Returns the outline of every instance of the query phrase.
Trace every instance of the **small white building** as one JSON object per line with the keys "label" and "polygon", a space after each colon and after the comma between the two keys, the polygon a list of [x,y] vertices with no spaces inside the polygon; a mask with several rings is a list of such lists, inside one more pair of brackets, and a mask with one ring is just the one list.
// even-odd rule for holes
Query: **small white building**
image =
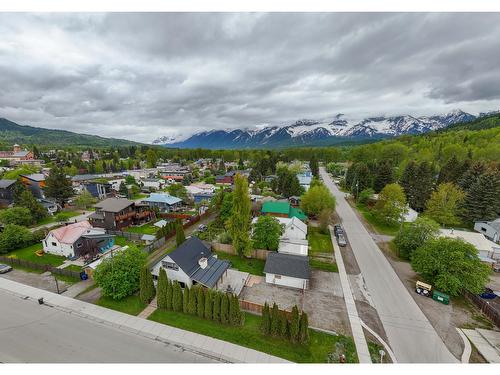
{"label": "small white building", "polygon": [[165,180],[161,179],[151,178],[145,178],[140,181],[142,185],[143,188],[148,189],[160,190],[164,188],[165,184]]}
{"label": "small white building", "polygon": [[476,222],[473,229],[482,234],[493,242],[500,243],[500,218],[493,221],[480,221]]}
{"label": "small white building", "polygon": [[296,255],[303,256],[308,256],[308,241],[304,239],[282,239],[279,243],[278,251],[279,253]]}
{"label": "small white building", "polygon": [[279,253],[270,252],[267,257],[264,272],[266,276],[266,283],[282,286],[300,289],[308,289],[309,285],[310,275],[309,258],[305,256],[301,256]]}
{"label": "small white building", "polygon": [[487,239],[483,234],[478,233],[452,229],[440,229],[441,236],[445,237],[462,239],[462,240],[471,244],[477,249],[479,257],[484,260],[487,259],[500,260],[500,245]]}

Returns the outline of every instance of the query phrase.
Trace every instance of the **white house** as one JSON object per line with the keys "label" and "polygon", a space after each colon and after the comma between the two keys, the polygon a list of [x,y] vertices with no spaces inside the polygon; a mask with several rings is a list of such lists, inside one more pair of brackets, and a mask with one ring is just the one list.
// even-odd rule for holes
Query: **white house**
{"label": "white house", "polygon": [[208,288],[216,288],[220,286],[227,274],[227,271],[230,266],[229,262],[225,260],[219,260],[203,242],[196,237],[192,237],[188,239],[172,252],[168,254],[153,266],[152,270],[153,278],[157,280],[161,268],[165,269],[168,279],[178,281],[182,287],[191,287],[196,284],[200,284]]}
{"label": "white house", "polygon": [[479,221],[475,223],[474,228],[477,232],[481,233],[489,239],[495,242],[500,243],[500,218],[495,219],[497,220],[491,221]]}
{"label": "white house", "polygon": [[[289,218],[283,217],[273,217],[276,219],[284,226],[284,230],[282,236],[279,238],[284,239],[298,239],[302,240],[306,239],[307,235],[307,225],[296,217]],[[257,224],[258,217],[252,218],[252,224]]]}
{"label": "white house", "polygon": [[487,239],[485,236],[479,233],[452,229],[441,229],[440,232],[442,237],[458,238],[463,240],[473,245],[477,249],[479,257],[484,260],[492,259],[495,260],[500,260],[500,245]]}
{"label": "white house", "polygon": [[161,179],[151,178],[144,178],[146,179],[141,179],[141,183],[143,188],[147,189],[162,190],[165,185],[165,180]]}
{"label": "white house", "polygon": [[267,257],[264,272],[266,276],[266,283],[300,289],[308,289],[310,276],[309,259],[307,256],[302,256],[279,253],[270,252]]}
{"label": "white house", "polygon": [[88,236],[101,235],[105,237],[112,237],[105,234],[105,230],[100,228],[93,228],[87,220],[61,227],[50,231],[43,241],[43,250],[47,253],[69,257],[79,256],[82,251],[83,251],[86,244],[81,240],[83,235]]}

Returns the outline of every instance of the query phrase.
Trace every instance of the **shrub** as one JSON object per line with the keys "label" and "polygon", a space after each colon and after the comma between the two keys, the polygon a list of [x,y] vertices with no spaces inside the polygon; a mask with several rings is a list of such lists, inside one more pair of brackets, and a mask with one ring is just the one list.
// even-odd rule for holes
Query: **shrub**
{"label": "shrub", "polygon": [[190,294],[190,289],[186,286],[185,285],[183,292],[183,313],[188,313],[189,311],[189,304]]}
{"label": "shrub", "polygon": [[204,318],[210,320],[212,320],[213,316],[212,311],[213,313],[213,295],[212,290],[208,289],[205,294],[205,303]]}
{"label": "shrub", "polygon": [[157,305],[159,309],[167,309],[167,295],[168,285],[169,281],[166,274],[165,269],[161,268],[160,269],[157,285]]}
{"label": "shrub", "polygon": [[373,189],[369,188],[367,188],[360,192],[359,196],[358,197],[358,202],[362,204],[366,204],[375,193]]}
{"label": "shrub", "polygon": [[213,320],[219,322],[220,322],[221,310],[221,293],[216,291],[214,296],[213,309]]}
{"label": "shrub", "polygon": [[178,312],[182,311],[183,301],[183,296],[181,287],[177,280],[173,282],[173,295],[172,306],[174,311]]}
{"label": "shrub", "polygon": [[302,313],[300,318],[299,335],[299,342],[303,344],[307,342],[308,342],[309,338],[308,323],[308,318],[307,313],[303,312]]}
{"label": "shrub", "polygon": [[290,334],[290,338],[292,342],[297,342],[298,340],[299,335],[300,319],[298,309],[295,305],[292,309],[292,313],[289,332]]}
{"label": "shrub", "polygon": [[279,318],[279,311],[278,307],[276,303],[274,303],[271,312],[270,334],[273,336],[278,336],[279,334],[279,329],[280,325]]}
{"label": "shrub", "polygon": [[197,310],[196,307],[197,289],[198,288],[194,287],[190,290],[188,305],[188,313],[192,315],[196,315]]}
{"label": "shrub", "polygon": [[270,334],[271,320],[270,311],[269,306],[267,302],[265,302],[262,312],[261,324],[260,329],[263,334],[268,335]]}
{"label": "shrub", "polygon": [[169,280],[167,284],[166,295],[166,309],[168,310],[172,310],[173,308],[173,287],[171,282]]}
{"label": "shrub", "polygon": [[204,317],[205,307],[205,294],[203,288],[199,287],[197,293],[197,313],[198,317],[202,318]]}
{"label": "shrub", "polygon": [[229,299],[227,294],[223,293],[221,300],[220,320],[222,324],[228,324],[229,322]]}
{"label": "shrub", "polygon": [[154,283],[153,280],[152,275],[148,267],[144,266],[141,271],[140,276],[140,299],[144,304],[149,304],[154,297],[155,293]]}

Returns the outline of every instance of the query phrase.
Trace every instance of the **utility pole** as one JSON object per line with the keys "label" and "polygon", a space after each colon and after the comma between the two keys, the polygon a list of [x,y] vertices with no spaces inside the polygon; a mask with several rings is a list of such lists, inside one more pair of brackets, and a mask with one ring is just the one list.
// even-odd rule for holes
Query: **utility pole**
{"label": "utility pole", "polygon": [[55,274],[53,274],[56,286],[57,292],[57,294],[60,294],[60,292],[57,278]]}

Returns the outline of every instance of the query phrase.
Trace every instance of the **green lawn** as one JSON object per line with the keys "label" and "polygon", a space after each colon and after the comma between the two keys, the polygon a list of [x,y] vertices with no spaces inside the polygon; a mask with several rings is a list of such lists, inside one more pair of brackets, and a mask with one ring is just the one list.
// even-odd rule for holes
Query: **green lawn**
{"label": "green lawn", "polygon": [[82,268],[83,267],[79,266],[71,264],[71,265],[65,267],[64,269],[70,271],[77,272],[81,272]]}
{"label": "green lawn", "polygon": [[41,256],[38,256],[34,253],[37,251],[43,249],[42,242],[30,246],[12,251],[8,255],[9,257],[26,260],[34,263],[47,265],[51,265],[56,267],[62,264],[66,258],[62,256],[59,256],[51,254],[45,254]]}
{"label": "green lawn", "polygon": [[251,274],[262,276],[263,274],[265,262],[264,260],[257,259],[253,259],[242,258],[236,255],[229,254],[222,252],[216,252],[219,259],[228,260],[231,262],[233,268],[235,268],[243,272],[247,272]]}
{"label": "green lawn", "polygon": [[322,233],[318,227],[308,226],[308,240],[310,249],[309,250],[309,254],[313,256],[317,253],[324,253],[333,254],[333,246],[331,241],[331,237],[329,233],[327,234]]}
{"label": "green lawn", "polygon": [[332,263],[311,258],[309,262],[309,263],[312,268],[324,271],[331,272],[338,272],[338,268],[336,263]]}
{"label": "green lawn", "polygon": [[53,273],[57,279],[58,280],[65,282],[67,285],[76,283],[81,281],[80,277],[74,277],[65,275],[61,275]]}
{"label": "green lawn", "polygon": [[129,248],[133,248],[133,247],[141,249],[140,248],[143,246],[139,244],[122,236],[115,236],[115,244],[119,246],[129,246]]}
{"label": "green lawn", "polygon": [[363,216],[368,223],[372,225],[373,228],[380,234],[391,235],[395,236],[398,232],[400,227],[398,224],[394,225],[389,225],[385,223],[380,221],[373,213],[369,208],[362,204],[357,204],[356,207]]}
{"label": "green lawn", "polygon": [[138,315],[141,311],[145,309],[147,305],[146,305],[140,301],[139,296],[133,295],[124,298],[120,300],[114,300],[108,297],[101,297],[96,303],[97,305],[132,315]]}
{"label": "green lawn", "polygon": [[138,194],[130,195],[132,196],[128,199],[135,200],[146,198],[150,195],[147,194],[139,193]]}
{"label": "green lawn", "polygon": [[155,235],[159,228],[158,228],[152,224],[154,224],[153,222],[149,222],[140,226],[132,226],[125,229],[125,231],[132,233],[144,234]]}
{"label": "green lawn", "polygon": [[326,333],[310,330],[310,342],[306,345],[293,344],[285,340],[262,335],[260,332],[260,317],[245,312],[245,324],[241,327],[228,326],[217,323],[186,314],[169,311],[157,310],[147,318],[154,321],[236,344],[260,351],[295,362],[304,363],[323,363],[327,362],[328,353],[333,352],[336,341],[343,340],[348,340],[347,351],[346,355],[347,361],[353,363],[357,362],[357,356],[355,352],[355,347],[352,339],[341,336],[334,336]]}
{"label": "green lawn", "polygon": [[61,221],[67,221],[71,218],[80,215],[80,211],[70,211],[66,212],[60,212],[53,216],[48,216],[38,222],[31,227],[36,227],[44,225]]}

